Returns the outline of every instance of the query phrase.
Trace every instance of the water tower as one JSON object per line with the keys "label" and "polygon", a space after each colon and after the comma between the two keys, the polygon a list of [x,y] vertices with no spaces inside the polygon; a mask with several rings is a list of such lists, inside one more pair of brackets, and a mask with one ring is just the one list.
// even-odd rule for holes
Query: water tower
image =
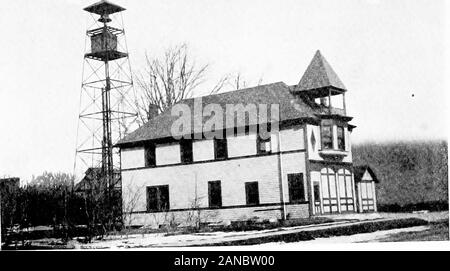
{"label": "water tower", "polygon": [[[119,170],[120,166],[120,155],[114,144],[131,129],[137,117],[133,102],[134,89],[123,23],[122,13],[126,9],[108,1],[101,1],[84,8],[88,13],[88,27],[86,34],[85,51],[83,65],[83,75],[81,87],[79,120],[78,124],[76,154],[74,169],[76,175],[80,176],[86,175],[83,180],[89,180],[97,184],[83,184],[87,187],[100,184],[105,190],[109,201],[113,192],[119,195],[121,187]],[[88,175],[99,176],[91,179]]]}

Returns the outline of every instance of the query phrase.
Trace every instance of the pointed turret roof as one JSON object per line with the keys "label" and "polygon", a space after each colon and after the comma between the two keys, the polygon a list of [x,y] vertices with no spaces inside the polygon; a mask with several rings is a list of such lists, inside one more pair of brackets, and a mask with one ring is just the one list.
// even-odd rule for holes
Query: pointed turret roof
{"label": "pointed turret roof", "polygon": [[310,90],[323,88],[328,87],[332,87],[346,92],[346,88],[330,65],[327,61],[322,55],[318,49],[317,51],[297,86],[296,91],[306,91]]}

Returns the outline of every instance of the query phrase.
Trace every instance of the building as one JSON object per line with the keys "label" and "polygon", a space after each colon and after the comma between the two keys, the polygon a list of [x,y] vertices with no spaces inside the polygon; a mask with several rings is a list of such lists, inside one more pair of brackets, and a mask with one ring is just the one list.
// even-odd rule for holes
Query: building
{"label": "building", "polygon": [[[179,117],[172,115],[171,110],[162,113],[143,126],[122,139],[117,145],[121,150],[121,168],[123,203],[134,207],[126,209],[127,224],[156,226],[174,221],[182,224],[190,219],[193,213],[201,213],[205,222],[215,222],[255,218],[264,219],[279,219],[300,218],[333,213],[356,212],[358,207],[353,174],[351,143],[351,134],[355,126],[349,123],[353,119],[346,114],[345,95],[347,89],[318,50],[299,83],[293,87],[280,82],[203,97],[200,103],[204,109],[212,103],[225,110],[227,105],[237,105],[263,104],[277,106],[278,110],[270,111],[270,118],[259,118],[263,111],[258,111],[257,124],[252,126],[248,116],[243,127],[235,123],[223,123],[226,138],[206,138],[205,133],[211,131],[204,116],[200,116],[203,132],[199,138],[196,124],[190,125],[187,133],[195,139],[175,139],[171,130]],[[195,109],[196,99],[188,99],[180,102],[189,107],[194,123],[199,111]],[[243,132],[236,128],[246,127]]]}
{"label": "building", "polygon": [[368,165],[363,165],[359,166],[354,166],[354,177],[356,192],[358,206],[357,207],[359,212],[368,212],[377,211],[377,198],[376,193],[375,184],[379,182],[379,181],[374,172]]}
{"label": "building", "polygon": [[[1,230],[6,228],[8,226],[12,225],[14,214],[14,209],[17,199],[20,187],[20,178],[16,177],[10,177],[6,178],[0,178],[0,236],[1,234]],[[0,240],[1,242],[1,235]]]}
{"label": "building", "polygon": [[17,190],[20,186],[20,178],[16,177],[10,177],[8,178],[0,178],[0,191],[5,192],[3,193],[8,193],[8,191]]}

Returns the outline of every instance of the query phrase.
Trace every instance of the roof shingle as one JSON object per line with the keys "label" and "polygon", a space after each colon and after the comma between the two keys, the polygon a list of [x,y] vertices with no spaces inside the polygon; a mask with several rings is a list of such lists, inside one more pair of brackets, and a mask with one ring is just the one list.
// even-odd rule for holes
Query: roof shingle
{"label": "roof shingle", "polygon": [[[202,109],[209,104],[217,104],[221,107],[223,112],[224,128],[230,128],[225,121],[226,111],[226,104],[234,105],[239,104],[245,105],[252,104],[267,104],[268,110],[270,115],[270,106],[279,104],[279,120],[282,121],[299,119],[304,118],[316,118],[315,113],[319,112],[305,100],[300,97],[293,95],[289,86],[282,82],[275,83],[264,85],[212,95],[201,97]],[[128,143],[172,137],[171,130],[172,124],[180,117],[171,115],[171,109],[168,109],[119,141],[117,145],[122,145]],[[192,120],[191,131],[194,132],[194,120],[199,112],[195,112],[194,107],[194,97],[180,102],[189,106],[192,116]],[[203,124],[211,117],[203,116]]]}
{"label": "roof shingle", "polygon": [[[223,125],[221,128],[231,128],[226,121],[226,109],[227,105],[236,105],[241,104],[245,106],[249,104],[253,104],[257,106],[260,104],[266,104],[269,111],[267,115],[270,119],[270,106],[279,104],[279,121],[281,122],[302,119],[309,119],[318,120],[318,115],[330,113],[329,109],[314,103],[308,95],[301,95],[306,91],[331,87],[345,92],[345,87],[329,64],[318,50],[302,77],[299,84],[291,87],[282,82],[275,83],[201,97],[201,101],[202,105],[201,110],[194,110],[194,104],[198,98],[183,99],[180,103],[187,105],[191,112],[191,134],[198,131],[202,131],[203,124],[210,119],[210,116],[202,116],[200,112],[209,104],[217,104],[222,108],[223,114]],[[119,146],[127,144],[165,138],[173,137],[171,130],[172,126],[179,116],[172,114],[172,107],[145,124],[119,141],[116,145]],[[260,113],[258,109],[258,123],[263,124],[259,120]],[[193,120],[198,120],[202,117],[202,122],[198,123]],[[202,127],[194,127],[194,125],[202,125]],[[247,118],[245,123],[249,123]],[[237,126],[233,122],[233,127]]]}
{"label": "roof shingle", "polygon": [[312,60],[305,72],[296,88],[296,91],[305,91],[323,88],[326,87],[333,87],[345,91],[346,88],[330,65],[327,61],[318,50]]}

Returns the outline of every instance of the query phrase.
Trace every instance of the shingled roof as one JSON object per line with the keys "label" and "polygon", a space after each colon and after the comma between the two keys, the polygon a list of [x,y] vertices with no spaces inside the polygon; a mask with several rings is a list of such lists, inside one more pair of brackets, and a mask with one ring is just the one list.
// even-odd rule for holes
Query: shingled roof
{"label": "shingled roof", "polygon": [[[212,95],[202,97],[202,108],[209,104],[219,104],[223,110],[224,114],[223,118],[225,123],[226,107],[227,104],[243,104],[244,106],[248,104],[267,104],[269,113],[270,113],[270,105],[275,104],[279,104],[280,121],[294,120],[299,119],[317,119],[316,113],[320,113],[317,109],[306,100],[298,96],[292,94],[291,87],[282,82],[275,83],[264,85]],[[117,146],[143,141],[172,137],[171,130],[172,125],[179,116],[171,116],[171,108],[151,120],[133,132],[126,136],[116,144]],[[194,97],[180,102],[189,106],[192,114],[192,120],[196,118],[194,110]],[[209,119],[209,116],[203,116],[203,123]],[[194,125],[191,125],[192,133],[194,130]],[[224,123],[225,128],[233,128],[228,126]]]}
{"label": "shingled roof", "polygon": [[345,91],[346,88],[330,65],[327,61],[318,50],[312,60],[305,72],[296,88],[296,91],[306,91],[324,88],[329,87],[333,87],[340,90]]}
{"label": "shingled roof", "polygon": [[[331,86],[337,92],[345,91],[345,87],[324,57],[317,51],[301,80],[299,84],[295,86],[289,86],[282,82],[275,83],[201,97],[202,111],[206,105],[213,104],[217,104],[222,108],[224,121],[223,128],[228,129],[234,127],[228,127],[226,121],[226,105],[235,105],[240,104],[244,105],[252,104],[257,105],[262,104],[266,104],[270,114],[270,105],[279,104],[279,121],[282,123],[301,119],[315,122],[319,120],[321,115],[331,114],[329,109],[317,104],[313,102],[314,95],[310,95],[317,90],[320,92]],[[138,142],[169,138],[173,137],[171,130],[173,123],[180,117],[171,115],[171,107],[119,141],[116,146],[133,145]],[[194,127],[194,125],[203,125],[211,116],[204,116],[201,123],[194,122],[200,117],[194,108],[194,102],[196,98],[182,100],[180,103],[187,105],[191,111],[191,134],[197,131],[201,131],[201,127]],[[347,116],[347,120],[352,119]]]}

